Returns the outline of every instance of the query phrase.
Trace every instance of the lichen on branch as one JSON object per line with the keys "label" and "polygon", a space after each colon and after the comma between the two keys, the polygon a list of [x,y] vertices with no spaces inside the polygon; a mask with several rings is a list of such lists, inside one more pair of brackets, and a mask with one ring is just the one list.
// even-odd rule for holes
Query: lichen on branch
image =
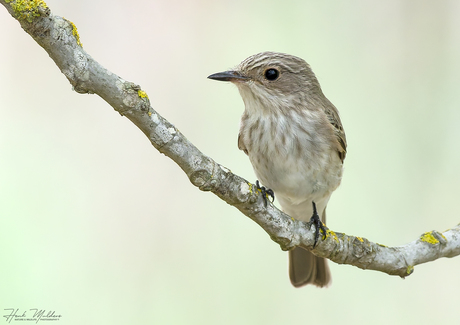
{"label": "lichen on branch", "polygon": [[9,4],[13,10],[15,17],[19,20],[25,20],[30,23],[36,18],[41,16],[48,8],[47,4],[42,0],[5,0],[5,2]]}

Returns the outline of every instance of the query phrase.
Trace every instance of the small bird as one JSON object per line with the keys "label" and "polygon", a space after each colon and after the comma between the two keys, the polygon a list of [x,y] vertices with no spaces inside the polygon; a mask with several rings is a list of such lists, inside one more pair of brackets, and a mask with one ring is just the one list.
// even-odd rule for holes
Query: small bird
{"label": "small bird", "polygon": [[[318,235],[323,226],[319,220],[318,213],[323,223],[326,222],[326,206],[332,193],[339,185],[341,181],[346,150],[346,138],[337,109],[325,96],[315,75],[308,64],[302,59],[288,54],[272,52],[263,52],[249,57],[231,70],[210,75],[208,78],[223,81],[229,81],[236,85],[244,102],[245,108],[241,121],[238,139],[238,148],[247,154],[257,177],[262,184],[274,192],[284,212],[297,220],[308,221],[316,216],[316,229]],[[296,287],[311,284],[321,287],[327,286],[331,280],[329,268],[325,259],[316,256],[301,247],[297,247],[289,252],[289,274],[292,285]]]}

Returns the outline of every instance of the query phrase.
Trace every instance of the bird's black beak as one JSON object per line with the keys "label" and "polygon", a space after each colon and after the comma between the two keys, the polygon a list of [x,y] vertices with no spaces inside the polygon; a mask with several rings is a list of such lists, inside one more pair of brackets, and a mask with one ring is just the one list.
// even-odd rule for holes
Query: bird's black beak
{"label": "bird's black beak", "polygon": [[207,77],[210,79],[221,81],[229,81],[233,82],[234,81],[245,81],[249,79],[249,78],[240,74],[239,72],[230,70],[230,71],[221,72],[213,74]]}

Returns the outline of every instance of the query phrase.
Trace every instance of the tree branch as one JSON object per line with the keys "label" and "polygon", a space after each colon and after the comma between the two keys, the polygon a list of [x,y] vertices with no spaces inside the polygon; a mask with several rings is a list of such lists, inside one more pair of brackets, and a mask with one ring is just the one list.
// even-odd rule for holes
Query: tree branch
{"label": "tree branch", "polygon": [[147,94],[136,84],[126,81],[106,69],[93,59],[82,47],[75,25],[71,22],[61,17],[53,15],[43,0],[0,0],[0,2],[14,18],[18,20],[22,27],[40,46],[44,48],[78,93],[97,94],[113,107],[117,112],[131,120],[149,139],[154,147],[177,163],[187,175],[193,185],[204,191],[210,191],[229,204],[235,207],[262,227],[284,251],[300,246],[310,250],[316,255],[327,258],[337,263],[353,265],[363,269],[375,270],[402,277],[412,274],[414,266],[443,257],[452,257],[460,254],[460,224],[442,233],[435,231],[427,232],[411,243],[397,247],[389,247],[371,242],[365,238],[352,236],[328,230],[318,245],[313,249],[315,228],[308,223],[295,220],[270,204],[266,207],[260,190],[254,185],[240,177],[202,153],[172,124],[165,119],[151,107]]}

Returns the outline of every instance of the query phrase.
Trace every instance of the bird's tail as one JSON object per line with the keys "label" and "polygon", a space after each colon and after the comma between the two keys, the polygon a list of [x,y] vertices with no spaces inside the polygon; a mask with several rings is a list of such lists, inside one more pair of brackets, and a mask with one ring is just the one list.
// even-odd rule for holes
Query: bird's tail
{"label": "bird's tail", "polygon": [[290,251],[289,252],[289,274],[292,285],[296,287],[300,287],[308,284],[312,284],[321,287],[327,286],[331,280],[331,275],[325,258],[318,257],[306,250],[300,247],[297,247]]}
{"label": "bird's tail", "polygon": [[[331,280],[331,274],[325,258],[318,257],[307,250],[300,247],[297,247],[290,251],[289,252],[289,274],[291,282],[294,287],[300,287],[308,284],[312,284],[319,287],[324,287],[330,284]],[[322,218],[322,222],[326,223],[326,211],[323,209]]]}

